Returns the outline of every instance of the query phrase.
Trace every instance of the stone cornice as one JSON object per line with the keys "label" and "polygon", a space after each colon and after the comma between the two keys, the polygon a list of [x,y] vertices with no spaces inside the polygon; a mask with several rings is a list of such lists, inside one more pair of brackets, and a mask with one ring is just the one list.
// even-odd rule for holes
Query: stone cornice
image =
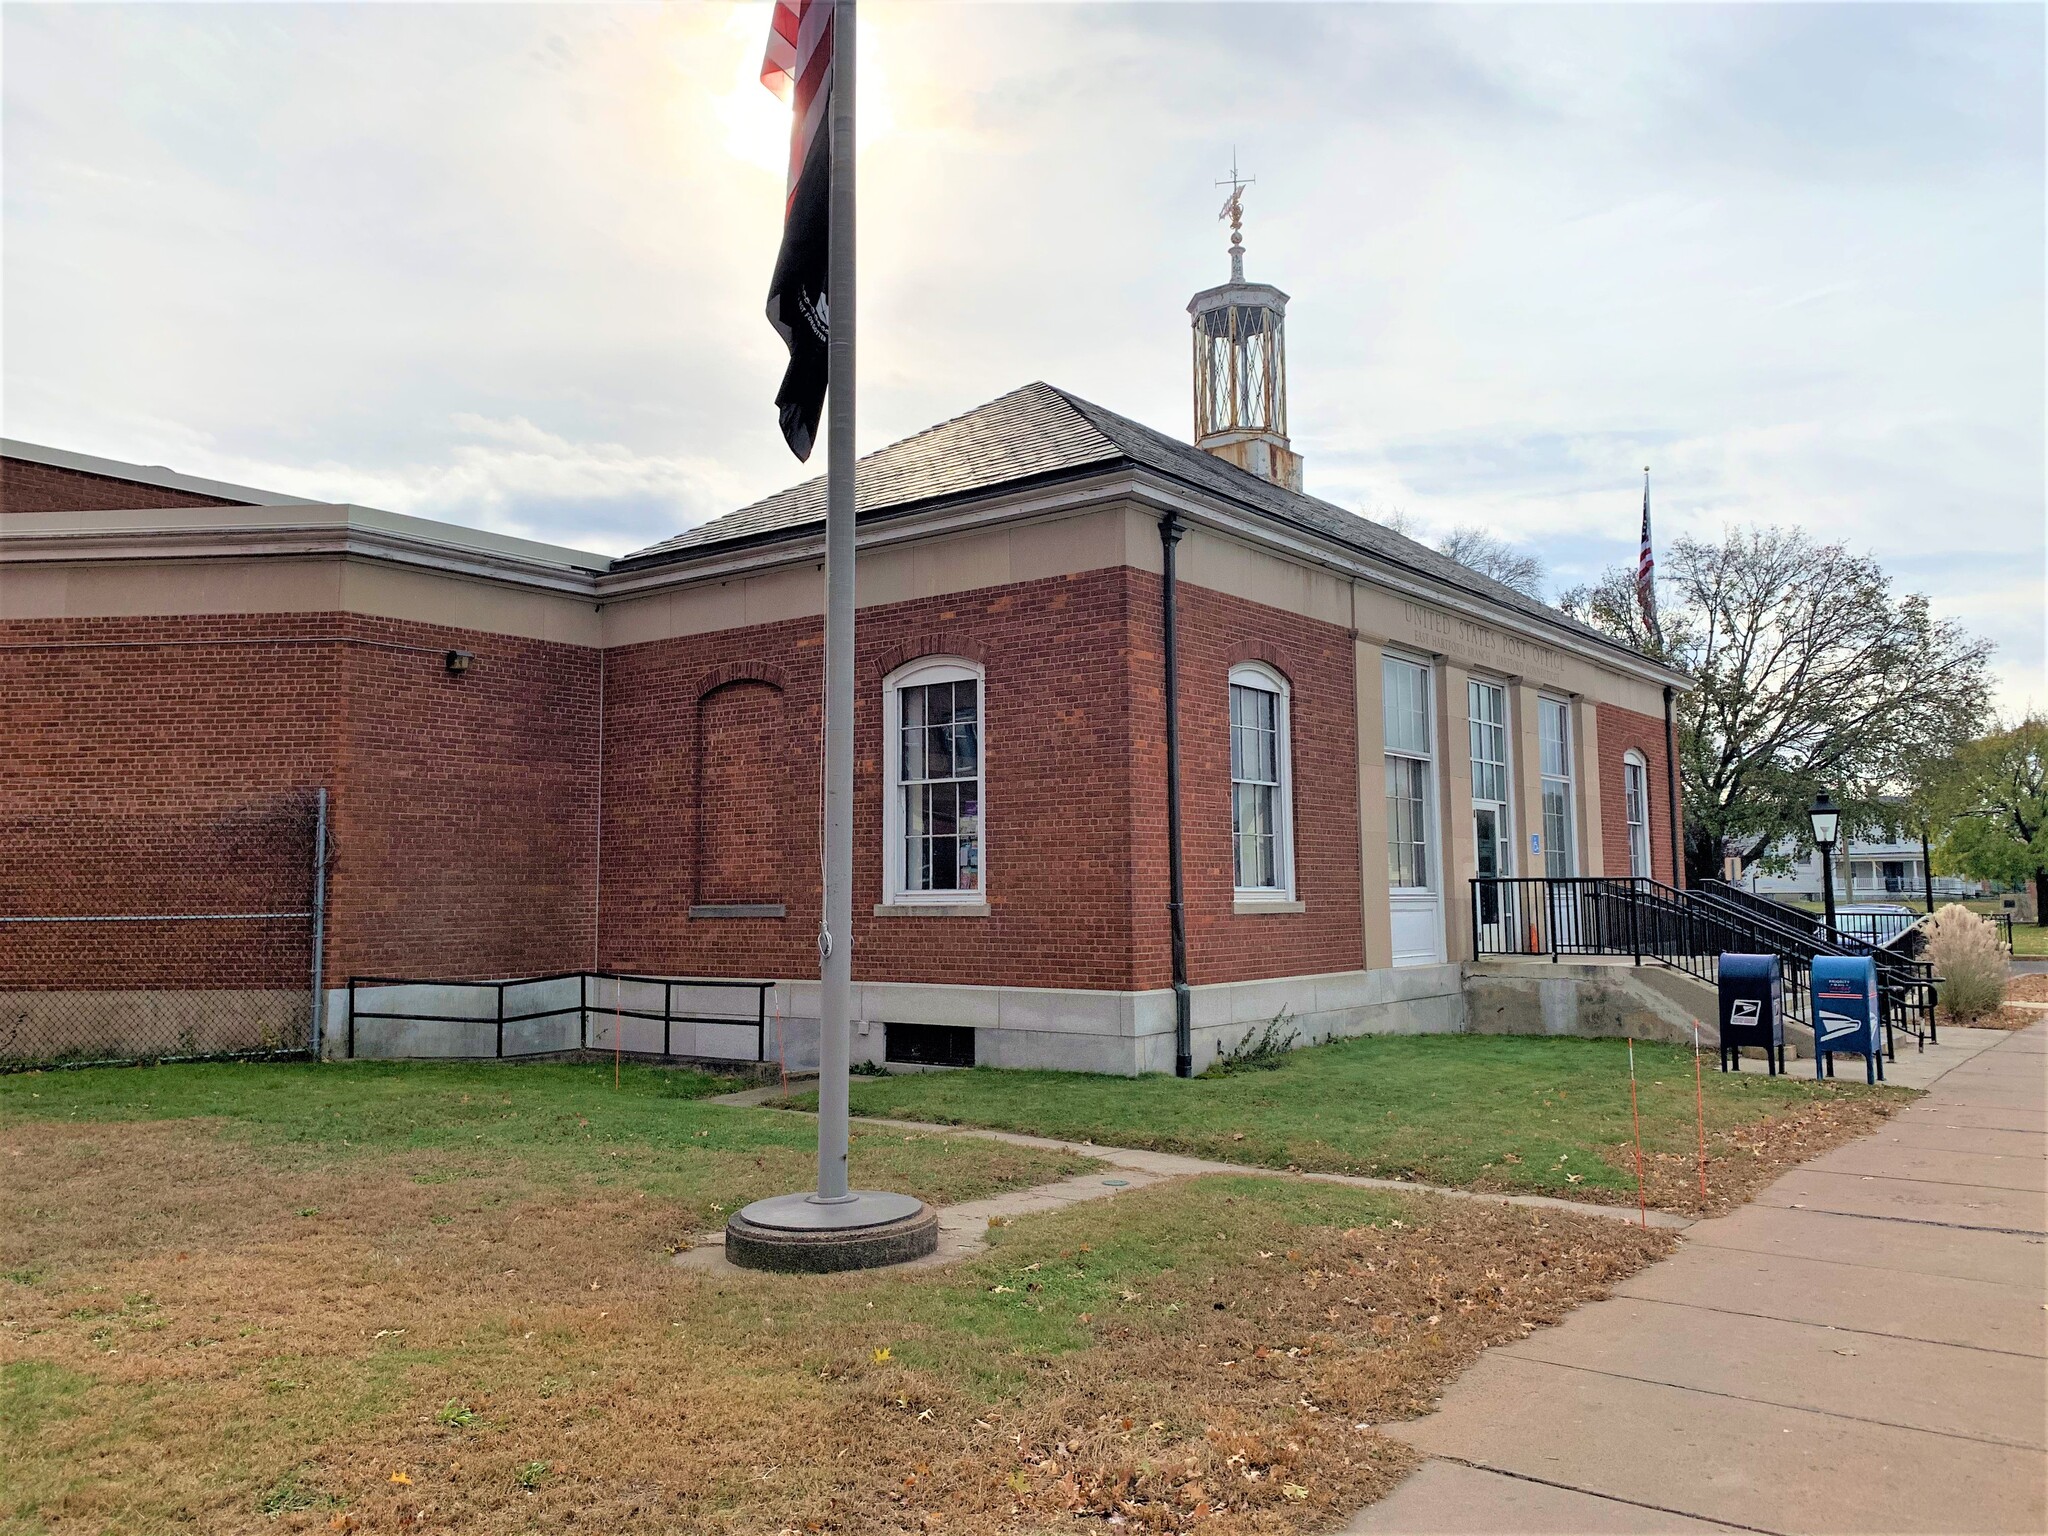
{"label": "stone cornice", "polygon": [[326,556],[363,559],[426,569],[446,574],[594,598],[597,571],[606,558],[494,534],[338,504],[297,504],[289,506],[171,509],[118,513],[0,514],[0,565],[124,561],[207,560]]}

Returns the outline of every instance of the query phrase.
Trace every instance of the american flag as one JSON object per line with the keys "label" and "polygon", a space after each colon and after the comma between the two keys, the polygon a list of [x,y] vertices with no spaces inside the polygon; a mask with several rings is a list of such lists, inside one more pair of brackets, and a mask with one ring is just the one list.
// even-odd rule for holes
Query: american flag
{"label": "american flag", "polygon": [[760,75],[762,83],[786,103],[794,103],[787,197],[793,202],[812,143],[828,126],[835,0],[775,0],[768,43]]}
{"label": "american flag", "polygon": [[814,446],[827,383],[830,156],[835,0],[775,0],[761,82],[793,106],[784,232],[766,307],[767,317],[789,350],[790,361],[776,399],[781,428],[790,448],[800,460],[808,458]]}
{"label": "american flag", "polygon": [[1657,616],[1655,584],[1655,564],[1652,547],[1649,470],[1646,466],[1639,553],[1635,580],[1637,600],[1647,629],[1652,637],[1662,640]]}

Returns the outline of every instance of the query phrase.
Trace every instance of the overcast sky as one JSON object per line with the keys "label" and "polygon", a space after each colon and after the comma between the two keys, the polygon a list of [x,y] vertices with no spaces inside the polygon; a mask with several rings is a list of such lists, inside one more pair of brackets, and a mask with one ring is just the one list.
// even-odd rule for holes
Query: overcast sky
{"label": "overcast sky", "polygon": [[[1227,274],[1215,183],[1235,151],[1248,174],[1247,273],[1290,292],[1291,421],[1311,492],[1371,514],[1401,510],[1425,532],[1478,523],[1543,553],[1557,589],[1633,556],[1642,465],[1652,464],[1660,540],[1743,522],[1798,523],[1851,544],[1997,642],[2003,706],[2044,705],[2044,32],[2041,6],[1402,7],[1355,5],[945,5],[863,5],[862,448],[875,447],[1038,378],[1185,437],[1190,415],[1186,297]],[[640,546],[801,478],[773,424],[782,353],[760,310],[779,231],[787,118],[756,81],[767,5],[6,5],[4,12],[4,433],[283,491],[436,516],[615,553]]]}

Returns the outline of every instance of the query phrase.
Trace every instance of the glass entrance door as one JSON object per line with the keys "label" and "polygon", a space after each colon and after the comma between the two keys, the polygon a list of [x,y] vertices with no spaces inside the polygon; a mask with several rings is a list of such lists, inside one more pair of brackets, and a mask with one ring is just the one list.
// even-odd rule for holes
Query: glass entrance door
{"label": "glass entrance door", "polygon": [[[1502,811],[1498,805],[1475,805],[1473,809],[1476,855],[1476,874],[1481,882],[1494,882],[1505,874],[1505,844]],[[1502,949],[1502,888],[1495,884],[1483,883],[1478,886],[1477,920],[1480,928],[1479,947],[1481,953],[1498,952]]]}
{"label": "glass entrance door", "polygon": [[1467,682],[1472,776],[1472,808],[1476,855],[1477,897],[1475,942],[1478,953],[1499,952],[1507,947],[1500,942],[1516,930],[1505,910],[1514,904],[1514,890],[1490,883],[1513,875],[1509,810],[1509,780],[1506,691],[1503,686],[1475,678]]}

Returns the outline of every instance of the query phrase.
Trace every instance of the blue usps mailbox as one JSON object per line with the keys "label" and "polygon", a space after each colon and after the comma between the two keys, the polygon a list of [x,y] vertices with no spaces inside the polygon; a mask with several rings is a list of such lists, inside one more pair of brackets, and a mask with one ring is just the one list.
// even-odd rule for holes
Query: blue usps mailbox
{"label": "blue usps mailbox", "polygon": [[1865,1056],[1867,1081],[1876,1083],[1883,1075],[1880,1014],[1875,961],[1867,956],[1816,956],[1811,964],[1812,1015],[1815,1038],[1816,1076],[1834,1076],[1833,1054],[1842,1051]]}
{"label": "blue usps mailbox", "polygon": [[1765,1053],[1768,1073],[1775,1076],[1784,1070],[1784,1042],[1781,970],[1777,956],[1723,952],[1719,957],[1718,976],[1720,1042],[1719,1055],[1721,1069],[1740,1071],[1740,1050],[1745,1047],[1761,1047]]}

